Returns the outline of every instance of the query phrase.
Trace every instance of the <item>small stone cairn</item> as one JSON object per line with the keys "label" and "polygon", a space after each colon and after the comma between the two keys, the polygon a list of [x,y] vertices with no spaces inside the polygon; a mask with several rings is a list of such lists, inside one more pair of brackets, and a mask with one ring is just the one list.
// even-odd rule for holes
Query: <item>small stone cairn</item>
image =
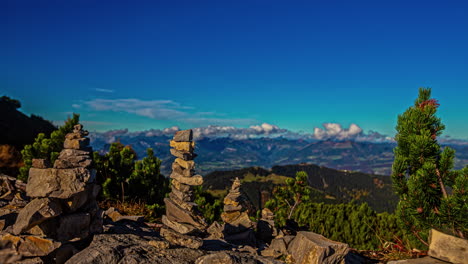
{"label": "small stone cairn", "polygon": [[193,186],[198,186],[203,183],[203,179],[201,175],[195,175],[194,169],[195,165],[194,159],[197,155],[193,152],[195,143],[192,141],[193,133],[191,129],[189,130],[178,131],[170,142],[171,149],[170,150],[171,154],[177,158],[172,165],[172,172],[170,176],[172,180],[172,189],[168,198],[164,199],[166,207],[166,215],[163,215],[162,220],[165,227],[161,228],[160,234],[173,245],[184,246],[194,248],[198,248],[202,246],[202,239],[191,235],[200,235],[204,233],[207,226],[204,219],[198,210],[196,202],[194,204]]}
{"label": "small stone cairn", "polygon": [[253,245],[255,246],[255,235],[253,229],[254,224],[253,224],[248,215],[248,211],[244,208],[243,203],[245,203],[246,199],[241,193],[240,190],[241,185],[240,181],[237,177],[233,183],[231,188],[228,194],[224,199],[224,211],[221,216],[221,217],[224,222],[224,231],[223,229],[224,239],[227,241],[234,244]]}
{"label": "small stone cairn", "polygon": [[90,155],[92,150],[89,144],[88,132],[82,129],[82,124],[74,125],[73,133],[67,134],[64,144],[64,148],[60,153],[54,164],[53,168],[43,159],[33,159],[26,188],[26,194],[32,199],[24,208],[19,211],[15,224],[5,231],[9,234],[3,234],[3,240],[9,240],[16,244],[19,253],[29,257],[40,256],[45,256],[61,246],[87,238],[92,234],[102,232],[102,223],[101,212],[96,201],[96,197],[100,188],[95,182],[95,171],[89,169],[92,162]]}
{"label": "small stone cairn", "polygon": [[257,225],[257,237],[262,241],[268,243],[270,243],[272,239],[280,234],[276,228],[275,229],[274,214],[270,209],[266,208],[263,208],[261,212],[261,218],[258,222]]}

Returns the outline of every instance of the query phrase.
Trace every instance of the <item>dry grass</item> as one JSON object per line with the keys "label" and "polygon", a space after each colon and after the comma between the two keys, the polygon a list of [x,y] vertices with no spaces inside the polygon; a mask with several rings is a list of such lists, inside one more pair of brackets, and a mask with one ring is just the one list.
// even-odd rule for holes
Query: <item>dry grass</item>
{"label": "dry grass", "polygon": [[154,210],[149,209],[146,204],[140,201],[127,201],[123,202],[114,200],[99,201],[99,207],[104,210],[106,210],[111,207],[113,207],[120,211],[121,214],[126,215],[135,215],[144,216],[146,221],[153,222],[157,219]]}

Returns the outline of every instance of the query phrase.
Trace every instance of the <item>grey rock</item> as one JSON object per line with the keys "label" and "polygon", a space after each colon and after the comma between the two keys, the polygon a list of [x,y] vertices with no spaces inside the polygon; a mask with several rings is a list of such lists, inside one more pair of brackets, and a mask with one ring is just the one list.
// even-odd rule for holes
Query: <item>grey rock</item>
{"label": "grey rock", "polygon": [[177,173],[186,177],[190,177],[195,174],[193,169],[186,169],[181,166],[181,165],[176,162],[173,162],[172,165],[172,170],[176,173]]}
{"label": "grey rock", "polygon": [[44,159],[32,159],[32,165],[30,165],[34,168],[42,168],[40,169],[50,168],[51,166],[50,162],[48,160]]}
{"label": "grey rock", "polygon": [[91,217],[89,213],[76,213],[74,214],[64,215],[59,218],[59,226],[57,229],[57,240],[64,242],[67,241],[75,241],[83,239],[90,235],[89,229],[91,221]]}
{"label": "grey rock", "polygon": [[54,168],[62,169],[67,168],[84,167],[88,167],[90,166],[92,162],[89,151],[78,150],[74,149],[63,149],[54,164]]}
{"label": "grey rock", "polygon": [[430,234],[428,255],[435,258],[446,261],[451,262],[455,264],[464,264],[468,262],[468,240],[452,236],[436,230],[431,228]]}
{"label": "grey rock", "polygon": [[90,142],[90,140],[89,138],[85,138],[71,139],[66,138],[64,142],[64,148],[67,149],[75,149],[79,150],[86,149],[88,146]]}
{"label": "grey rock", "polygon": [[73,212],[88,204],[89,204],[96,200],[96,198],[100,190],[100,187],[96,184],[90,184],[86,185],[84,190],[75,194],[70,198],[65,201],[65,204],[67,204],[67,211],[69,212]]}
{"label": "grey rock", "polygon": [[200,175],[195,175],[191,177],[186,177],[180,174],[173,172],[170,174],[170,178],[175,179],[180,183],[192,186],[198,186],[203,184],[203,177]]}
{"label": "grey rock", "polygon": [[192,141],[193,137],[193,133],[191,129],[187,129],[189,130],[184,130],[178,131],[176,132],[173,138],[174,141],[179,142],[185,142]]}
{"label": "grey rock", "polygon": [[173,179],[171,183],[172,183],[171,185],[178,190],[182,192],[190,192],[192,189],[193,188],[189,185],[188,185],[181,183],[175,179]]}
{"label": "grey rock", "polygon": [[13,233],[17,235],[37,225],[50,218],[59,216],[62,212],[62,207],[59,201],[55,199],[45,198],[41,198],[39,199],[35,199],[23,208],[19,213],[15,223],[13,227]]}
{"label": "grey rock", "polygon": [[160,241],[155,237],[151,238],[147,238],[133,234],[101,234],[95,235],[89,247],[76,254],[65,263],[70,264],[79,264],[83,263],[92,264],[99,264],[103,263],[110,264],[118,264],[130,263],[147,264],[151,263],[162,264],[187,264],[194,263],[196,259],[205,254],[200,250],[186,248],[174,249],[159,249],[152,245],[149,241]]}
{"label": "grey rock", "polygon": [[349,248],[347,244],[333,241],[326,238],[318,234],[311,232],[300,231],[294,239],[290,243],[287,250],[297,264],[319,264],[340,263],[348,252]]}
{"label": "grey rock", "polygon": [[94,181],[95,174],[91,171],[84,168],[58,169],[48,168],[50,169],[43,169],[31,168],[29,172],[29,179],[26,188],[27,195],[31,197],[49,197],[54,198],[67,199],[80,192],[84,191],[87,183],[90,183]]}
{"label": "grey rock", "polygon": [[196,234],[201,232],[199,229],[192,225],[183,223],[177,223],[179,222],[169,220],[164,214],[162,217],[162,223],[168,227],[182,234]]}
{"label": "grey rock", "polygon": [[183,192],[179,190],[173,186],[172,186],[171,190],[174,195],[181,201],[185,202],[189,202],[193,200],[194,196],[193,195],[193,191],[190,190],[186,192]]}
{"label": "grey rock", "polygon": [[447,262],[443,261],[433,258],[429,256],[425,256],[427,257],[412,259],[400,260],[394,261],[390,261],[386,263],[388,264],[450,264]]}
{"label": "grey rock", "polygon": [[161,236],[171,244],[189,248],[196,249],[200,248],[203,244],[203,240],[199,238],[194,236],[184,235],[167,228],[161,228],[160,232]]}
{"label": "grey rock", "polygon": [[171,154],[176,157],[179,158],[186,160],[193,160],[196,156],[197,158],[197,154],[190,152],[185,152],[181,151],[171,148],[170,151]]}
{"label": "grey rock", "polygon": [[164,201],[166,205],[166,215],[169,220],[181,223],[185,223],[190,224],[196,227],[201,229],[205,229],[206,227],[206,223],[205,223],[203,218],[199,215],[195,215],[194,213],[181,208],[172,201],[171,199],[165,198]]}

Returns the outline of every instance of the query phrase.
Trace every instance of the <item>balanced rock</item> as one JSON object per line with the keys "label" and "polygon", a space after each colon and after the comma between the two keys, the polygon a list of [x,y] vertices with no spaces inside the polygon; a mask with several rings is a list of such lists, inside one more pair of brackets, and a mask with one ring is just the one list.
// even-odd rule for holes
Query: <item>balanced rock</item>
{"label": "balanced rock", "polygon": [[194,202],[194,196],[192,186],[200,186],[203,182],[203,176],[194,174],[195,163],[192,159],[196,156],[193,151],[195,145],[192,140],[193,134],[192,130],[177,131],[173,138],[170,142],[171,152],[176,158],[172,165],[172,173],[169,175],[172,180],[172,188],[168,198],[164,199],[166,207],[166,213],[162,219],[163,223],[167,228],[161,228],[161,235],[173,245],[186,246],[189,242],[194,244],[188,247],[195,248],[199,248],[202,244],[200,239],[195,237],[190,236],[190,234],[199,234],[203,233],[207,226],[205,221]]}
{"label": "balanced rock", "polygon": [[241,185],[240,181],[237,177],[233,183],[231,187],[230,191],[224,200],[224,211],[221,215],[221,217],[224,222],[224,229],[223,231],[226,241],[236,244],[240,243],[246,245],[255,245],[256,241],[253,229],[253,224],[248,215],[248,212],[242,205],[246,199],[241,193],[240,190]]}
{"label": "balanced rock", "polygon": [[[60,153],[52,168],[46,160],[37,159],[33,161],[33,165],[29,172],[28,182],[24,188],[27,195],[33,199],[20,210],[13,225],[6,228],[2,233],[2,239],[14,243],[14,247],[22,257],[47,256],[48,260],[55,258],[58,262],[63,263],[76,252],[70,245],[57,250],[61,244],[66,244],[87,238],[92,234],[102,232],[102,212],[97,205],[96,198],[100,188],[95,182],[95,171],[89,169],[92,162],[91,156],[92,150],[89,146],[88,132],[82,130],[82,125],[75,125],[73,132],[65,136],[64,148]],[[8,220],[2,212],[0,220]],[[15,203],[26,202],[19,197]],[[23,261],[36,261],[30,258]]]}

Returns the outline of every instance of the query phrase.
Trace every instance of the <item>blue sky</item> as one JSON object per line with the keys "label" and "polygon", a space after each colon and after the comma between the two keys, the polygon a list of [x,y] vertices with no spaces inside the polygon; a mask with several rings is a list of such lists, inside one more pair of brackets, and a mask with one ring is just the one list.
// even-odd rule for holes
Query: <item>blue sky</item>
{"label": "blue sky", "polygon": [[22,112],[38,114],[49,120],[63,120],[72,112],[78,112],[89,131],[125,128],[137,130],[175,126],[186,128],[213,125],[244,127],[266,123],[295,131],[309,132],[327,122],[338,123],[346,127],[354,122],[365,131],[374,130],[387,135],[394,135],[397,115],[413,104],[420,86],[432,87],[434,97],[440,101],[439,115],[447,127],[445,135],[468,139],[468,33],[468,1],[97,1],[93,0],[43,1],[5,0],[0,2],[0,93],[19,99],[23,105]]}

